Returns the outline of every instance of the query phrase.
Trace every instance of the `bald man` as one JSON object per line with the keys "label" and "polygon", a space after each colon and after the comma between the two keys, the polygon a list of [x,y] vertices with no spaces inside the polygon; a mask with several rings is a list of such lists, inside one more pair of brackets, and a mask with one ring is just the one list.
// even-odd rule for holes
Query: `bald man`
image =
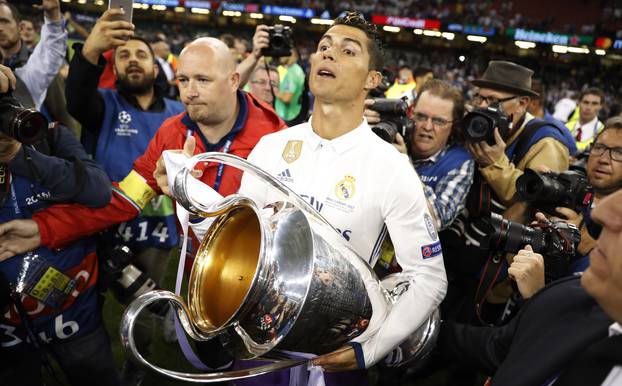
{"label": "bald man", "polygon": [[[246,158],[264,134],[275,133],[286,126],[270,106],[251,95],[239,90],[239,75],[236,71],[234,60],[226,45],[214,38],[201,38],[188,45],[179,56],[177,75],[179,81],[180,97],[187,111],[166,120],[158,129],[143,155],[137,158],[130,173],[119,183],[114,183],[112,201],[105,207],[93,210],[76,205],[51,206],[49,211],[38,213],[38,224],[31,221],[2,224],[7,234],[23,227],[35,231],[36,237],[21,238],[14,251],[24,249],[31,250],[33,241],[37,244],[60,246],[136,217],[145,205],[155,196],[162,193],[154,176],[157,162],[164,150],[183,148],[187,138],[192,138],[188,143],[194,148],[193,154],[215,151],[223,152]],[[242,178],[242,172],[228,166],[211,164],[197,167],[202,171],[200,179],[224,196],[237,192]],[[223,363],[212,363],[217,366]]]}
{"label": "bald man", "polygon": [[[240,76],[236,70],[235,61],[225,44],[215,38],[200,38],[185,47],[179,58],[177,73],[181,100],[187,111],[167,119],[158,129],[143,155],[137,158],[130,173],[119,183],[114,183],[112,200],[106,207],[93,210],[77,206],[54,206],[45,212],[39,212],[37,224],[14,223],[16,227],[34,226],[40,238],[35,241],[44,245],[59,246],[94,233],[118,223],[134,218],[151,198],[162,193],[156,182],[156,165],[164,150],[183,148],[187,138],[194,155],[215,150],[246,158],[259,140],[264,135],[281,130],[285,125],[270,106],[250,94],[238,89]],[[211,164],[197,166],[201,175],[200,179],[224,196],[237,192],[241,181],[242,171],[231,167]],[[6,232],[10,232],[14,224],[4,224]],[[16,251],[31,245],[18,245]]]}

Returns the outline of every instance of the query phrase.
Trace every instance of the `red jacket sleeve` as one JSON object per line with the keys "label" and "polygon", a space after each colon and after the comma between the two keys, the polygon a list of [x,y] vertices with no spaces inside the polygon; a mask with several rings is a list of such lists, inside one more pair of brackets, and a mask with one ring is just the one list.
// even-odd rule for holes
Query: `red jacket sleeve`
{"label": "red jacket sleeve", "polygon": [[139,214],[139,209],[125,197],[113,189],[112,197],[109,204],[101,208],[90,208],[76,204],[63,204],[55,205],[35,214],[32,218],[38,225],[42,244],[51,249],[64,247],[76,240],[96,233],[116,224],[133,219]]}
{"label": "red jacket sleeve", "polygon": [[[140,213],[140,208],[131,200],[123,195],[118,183],[113,183],[114,188],[110,203],[102,208],[89,208],[75,204],[62,204],[51,206],[31,217],[38,225],[41,238],[41,244],[49,248],[61,248],[76,240],[99,232],[119,223],[133,219]],[[133,170],[142,176],[147,184],[159,194],[162,194],[153,176],[156,167],[156,163],[165,147],[165,141],[173,133],[163,124],[149,144],[146,152],[135,160]]]}

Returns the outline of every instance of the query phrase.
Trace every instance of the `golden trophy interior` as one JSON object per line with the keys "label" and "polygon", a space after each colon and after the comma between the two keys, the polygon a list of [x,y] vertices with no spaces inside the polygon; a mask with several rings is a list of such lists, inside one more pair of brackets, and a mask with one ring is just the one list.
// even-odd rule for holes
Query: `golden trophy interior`
{"label": "golden trophy interior", "polygon": [[189,284],[189,297],[190,311],[197,327],[204,331],[209,332],[224,326],[242,305],[247,294],[250,290],[258,263],[261,243],[261,235],[260,224],[256,214],[251,208],[240,206],[231,209],[226,215],[225,221],[213,225],[206,235],[197,253]]}

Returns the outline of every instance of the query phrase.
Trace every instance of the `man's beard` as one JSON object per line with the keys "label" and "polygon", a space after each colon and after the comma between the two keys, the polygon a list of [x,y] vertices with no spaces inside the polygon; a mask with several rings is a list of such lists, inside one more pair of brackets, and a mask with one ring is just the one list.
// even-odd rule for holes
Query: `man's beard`
{"label": "man's beard", "polygon": [[0,38],[0,47],[5,50],[7,50],[11,49],[17,45],[19,41],[18,37],[14,38],[16,39],[10,40],[9,36],[5,35],[3,35],[1,40]]}
{"label": "man's beard", "polygon": [[154,75],[145,73],[143,79],[140,81],[131,81],[126,73],[123,77],[118,77],[120,87],[125,91],[133,95],[143,95],[149,92],[153,88],[154,84]]}

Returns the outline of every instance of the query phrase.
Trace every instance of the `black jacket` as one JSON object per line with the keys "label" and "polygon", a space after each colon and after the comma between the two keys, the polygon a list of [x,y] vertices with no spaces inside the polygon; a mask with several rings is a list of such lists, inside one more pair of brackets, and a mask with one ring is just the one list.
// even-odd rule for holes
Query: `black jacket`
{"label": "black jacket", "polygon": [[545,288],[527,302],[516,317],[507,325],[499,327],[478,327],[458,324],[450,322],[442,326],[439,342],[448,360],[462,362],[481,370],[489,375],[494,375],[492,385],[515,386],[521,385],[538,386],[543,385],[566,369],[574,359],[595,343],[600,342],[608,336],[608,328],[613,322],[596,302],[581,286],[579,278],[573,277],[555,282]]}

